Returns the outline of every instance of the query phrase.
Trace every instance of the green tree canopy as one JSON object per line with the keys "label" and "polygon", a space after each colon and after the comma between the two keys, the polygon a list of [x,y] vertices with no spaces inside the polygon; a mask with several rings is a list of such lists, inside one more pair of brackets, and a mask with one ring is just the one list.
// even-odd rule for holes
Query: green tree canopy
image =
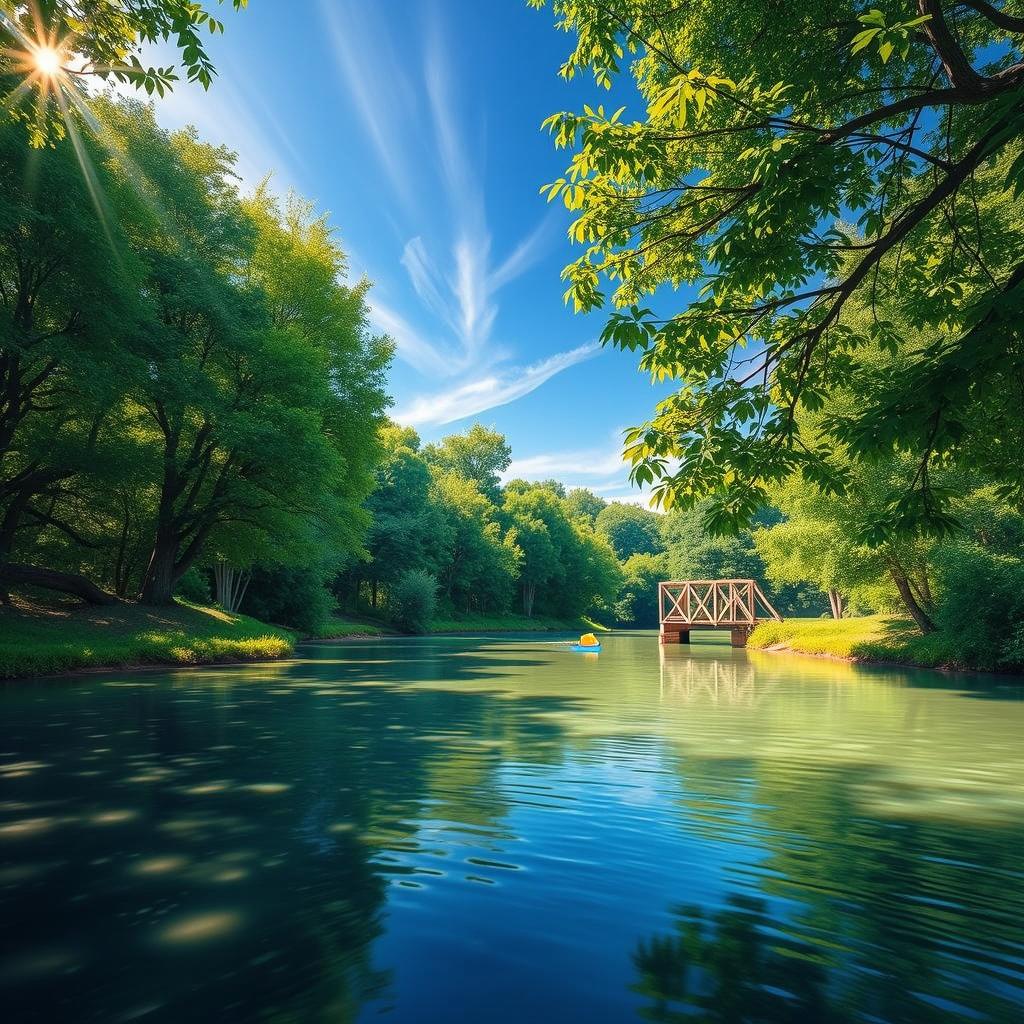
{"label": "green tree canopy", "polygon": [[483,494],[493,501],[498,501],[500,486],[500,476],[511,464],[511,451],[504,436],[479,424],[474,424],[466,433],[447,435],[440,443],[427,445],[424,449],[424,454],[428,462],[445,472],[451,472],[476,483]]}
{"label": "green tree canopy", "polygon": [[596,516],[594,528],[610,542],[618,557],[624,561],[636,554],[656,554],[663,549],[660,531],[660,515],[638,505],[619,502],[614,502],[605,506]]}
{"label": "green tree canopy", "polygon": [[[891,526],[942,525],[944,494],[933,487],[928,469],[947,460],[985,458],[986,469],[1017,497],[1024,493],[1024,465],[1015,446],[974,445],[978,417],[1020,431],[1019,379],[1024,369],[1024,263],[1020,248],[1024,112],[1024,17],[993,4],[883,0],[869,10],[850,0],[799,2],[779,9],[754,0],[667,5],[659,0],[551,0],[559,27],[575,36],[575,47],[560,71],[567,80],[590,70],[599,85],[610,88],[626,62],[647,108],[639,119],[624,117],[625,107],[554,114],[547,122],[557,145],[575,150],[567,174],[546,189],[578,215],[568,233],[585,251],[566,269],[567,297],[582,312],[612,306],[602,340],[640,354],[640,366],[657,380],[678,379],[681,389],[659,405],[652,420],[626,436],[635,481],[654,484],[659,501],[692,505],[706,497],[709,522],[723,530],[748,522],[765,501],[768,486],[797,470],[829,492],[844,493],[851,485],[826,459],[836,439],[847,443],[856,461],[901,448],[920,466],[887,517]],[[817,447],[801,440],[794,413],[817,408],[832,385],[851,379],[853,355],[868,341],[908,354],[899,372],[858,378],[861,404]],[[884,296],[892,313],[853,322],[846,315],[851,302],[873,310]],[[678,311],[663,286],[698,286],[695,299]]]}
{"label": "green tree canopy", "polygon": [[599,513],[605,508],[608,503],[588,489],[580,487],[569,489],[565,496],[568,508],[573,516],[584,519],[593,526]]}

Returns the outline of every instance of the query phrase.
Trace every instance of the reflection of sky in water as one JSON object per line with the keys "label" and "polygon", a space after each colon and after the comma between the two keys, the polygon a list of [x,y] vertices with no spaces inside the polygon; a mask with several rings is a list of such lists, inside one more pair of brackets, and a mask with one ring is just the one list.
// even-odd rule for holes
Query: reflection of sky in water
{"label": "reflection of sky in water", "polygon": [[704,642],[662,650],[652,636],[615,635],[598,658],[575,657],[532,638],[470,641],[447,638],[311,647],[293,664],[14,685],[0,692],[0,997],[18,1020],[192,1020],[345,1021],[387,1015],[401,1021],[630,1020],[641,1010],[652,1020],[1017,1021],[1024,1010],[1024,890],[1018,854],[1024,846],[1024,713],[1020,681],[851,668],[844,664],[742,652]]}

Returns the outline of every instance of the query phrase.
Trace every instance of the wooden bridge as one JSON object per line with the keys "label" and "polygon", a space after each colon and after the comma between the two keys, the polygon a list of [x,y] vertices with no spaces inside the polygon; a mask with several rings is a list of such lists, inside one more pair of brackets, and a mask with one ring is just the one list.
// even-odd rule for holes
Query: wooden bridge
{"label": "wooden bridge", "polygon": [[728,579],[707,581],[676,581],[659,583],[660,642],[664,644],[689,643],[691,629],[730,630],[733,647],[744,647],[751,629],[762,619],[771,618],[781,621],[781,617],[765,596],[756,582],[750,579]]}

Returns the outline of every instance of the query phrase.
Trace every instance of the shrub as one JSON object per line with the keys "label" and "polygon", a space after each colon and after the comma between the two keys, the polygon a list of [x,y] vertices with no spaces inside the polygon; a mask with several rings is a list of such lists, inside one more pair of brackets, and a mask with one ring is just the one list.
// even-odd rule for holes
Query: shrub
{"label": "shrub", "polygon": [[1020,664],[1019,632],[1024,621],[1024,559],[993,551],[977,543],[965,541],[940,548],[936,557],[938,575],[942,594],[935,616],[937,626],[950,644],[950,663],[982,668],[1012,667]]}
{"label": "shrub", "polygon": [[271,569],[255,568],[242,604],[242,611],[260,620],[291,627],[308,634],[316,634],[333,612],[334,600],[325,588],[320,569],[280,567]]}
{"label": "shrub", "polygon": [[207,573],[197,567],[193,566],[180,579],[174,594],[186,601],[201,605],[210,605],[212,601],[211,587]]}
{"label": "shrub", "polygon": [[416,634],[426,632],[436,611],[436,601],[437,581],[433,576],[421,570],[409,570],[389,589],[388,604],[390,619],[394,626],[404,632]]}

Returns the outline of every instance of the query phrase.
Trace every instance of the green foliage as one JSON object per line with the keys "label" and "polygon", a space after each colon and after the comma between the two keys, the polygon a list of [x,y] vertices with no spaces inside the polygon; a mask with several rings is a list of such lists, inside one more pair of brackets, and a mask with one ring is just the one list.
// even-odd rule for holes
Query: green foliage
{"label": "green foliage", "polygon": [[[216,73],[203,37],[223,32],[225,25],[211,14],[209,5],[193,0],[128,0],[114,4],[105,0],[42,0],[28,4],[0,4],[0,43],[4,51],[0,63],[0,80],[8,80],[5,89],[9,114],[26,122],[32,144],[38,148],[77,129],[67,125],[65,112],[71,107],[77,117],[83,107],[78,96],[84,76],[130,84],[150,95],[163,96],[181,77],[174,65],[162,67],[144,65],[140,59],[144,45],[169,43],[178,53],[186,79],[208,89]],[[64,68],[74,68],[74,75],[64,70],[51,77],[38,73],[33,65],[33,51],[43,45],[57,50]],[[13,83],[23,77],[32,88],[16,92]],[[248,0],[230,0],[235,11],[247,7]]]}
{"label": "green foliage", "polygon": [[410,569],[389,589],[388,608],[391,623],[404,632],[416,634],[427,632],[436,610],[437,580],[429,574],[419,569]]}
{"label": "green foliage", "polygon": [[[651,421],[627,433],[626,450],[637,484],[650,484],[665,507],[705,502],[707,523],[719,532],[748,525],[776,486],[796,472],[828,494],[856,496],[855,483],[830,463],[829,453],[843,445],[857,465],[900,451],[918,468],[889,499],[876,531],[949,530],[952,498],[933,472],[953,463],[982,470],[1018,501],[1024,493],[1019,381],[1024,368],[1024,272],[1019,243],[1024,216],[1012,197],[1024,189],[1023,33],[1019,21],[989,4],[883,3],[868,10],[847,0],[788,4],[783,17],[756,0],[667,5],[659,0],[551,0],[558,26],[576,42],[560,73],[569,80],[587,70],[606,89],[627,69],[647,108],[634,120],[600,106],[555,114],[544,123],[558,147],[573,151],[567,172],[542,190],[576,214],[568,235],[583,251],[565,270],[566,297],[578,311],[609,309],[602,341],[635,352],[654,381],[678,380],[679,390],[659,404]],[[838,382],[858,399],[812,441],[802,436],[794,414],[817,411]],[[869,345],[902,357],[886,365],[855,368],[859,352]],[[684,284],[698,289],[680,310],[670,292]]]}
{"label": "green foliage", "polygon": [[293,567],[257,568],[253,570],[242,604],[243,610],[254,618],[293,628],[306,635],[317,634],[333,612],[334,599],[325,588],[323,574],[314,567],[297,568]]}
{"label": "green foliage", "polygon": [[498,500],[500,476],[511,463],[511,451],[503,435],[476,423],[464,434],[453,434],[446,437],[438,444],[424,447],[424,455],[428,463],[444,473],[451,473],[475,483],[481,492],[492,502]]}
{"label": "green foliage", "polygon": [[167,604],[180,579],[194,566],[220,557],[233,566],[333,567],[360,555],[369,518],[362,504],[374,483],[390,344],[368,334],[365,283],[345,285],[346,260],[324,218],[295,196],[280,204],[263,186],[243,201],[232,182],[233,154],[201,143],[193,131],[169,134],[158,127],[151,108],[102,97],[89,102],[94,132],[82,132],[83,158],[93,166],[88,180],[69,147],[48,148],[28,159],[15,127],[0,125],[0,143],[14,172],[0,182],[0,316],[0,386],[19,399],[0,408],[0,561],[45,565],[88,576],[123,597]]}
{"label": "green foliage", "polygon": [[601,509],[594,522],[594,529],[609,541],[619,559],[624,561],[637,554],[656,554],[662,550],[660,515],[638,505],[614,502]]}
{"label": "green foliage", "polygon": [[210,582],[206,573],[193,566],[179,579],[175,593],[175,598],[192,604],[209,605],[212,601]]}
{"label": "green foliage", "polygon": [[657,628],[659,624],[658,585],[671,577],[668,566],[668,557],[664,554],[637,553],[628,558],[622,566],[623,579],[615,609],[615,617],[620,624],[645,629]]}
{"label": "green foliage", "polygon": [[566,503],[570,514],[575,518],[584,519],[593,527],[600,512],[607,506],[607,502],[586,488],[572,488],[565,495]]}

